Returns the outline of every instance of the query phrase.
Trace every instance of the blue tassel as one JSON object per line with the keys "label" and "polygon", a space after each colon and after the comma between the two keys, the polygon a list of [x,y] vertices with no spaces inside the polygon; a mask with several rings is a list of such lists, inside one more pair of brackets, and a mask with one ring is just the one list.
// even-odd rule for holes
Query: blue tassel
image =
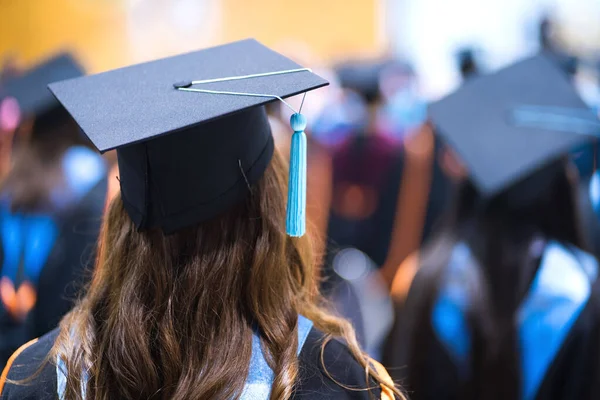
{"label": "blue tassel", "polygon": [[293,132],[290,150],[290,164],[288,190],[286,230],[288,235],[294,237],[300,237],[304,235],[306,230],[306,186],[307,164],[307,140],[304,132],[307,122],[305,117],[302,114],[296,113],[291,116],[290,123]]}

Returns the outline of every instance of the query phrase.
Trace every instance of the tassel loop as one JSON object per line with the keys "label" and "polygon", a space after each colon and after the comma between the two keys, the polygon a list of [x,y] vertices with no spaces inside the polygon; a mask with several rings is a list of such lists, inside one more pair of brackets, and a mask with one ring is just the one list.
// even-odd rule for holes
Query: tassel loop
{"label": "tassel loop", "polygon": [[299,113],[296,113],[291,116],[290,123],[293,132],[290,150],[290,164],[288,190],[288,197],[286,227],[287,234],[292,237],[300,237],[304,235],[306,231],[306,194],[307,160],[307,139],[304,132],[307,122],[305,116]]}

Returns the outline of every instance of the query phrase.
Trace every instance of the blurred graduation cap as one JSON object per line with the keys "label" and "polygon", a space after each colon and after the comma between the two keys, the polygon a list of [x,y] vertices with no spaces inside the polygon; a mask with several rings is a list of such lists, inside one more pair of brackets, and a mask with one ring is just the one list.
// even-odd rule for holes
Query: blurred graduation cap
{"label": "blurred graduation cap", "polygon": [[335,69],[340,83],[342,87],[353,90],[359,94],[369,104],[376,102],[380,96],[380,77],[381,73],[388,64],[388,60],[383,61],[379,60],[357,60],[355,61],[348,61],[339,65]]}
{"label": "blurred graduation cap", "polygon": [[69,53],[62,53],[44,61],[38,65],[28,70],[24,74],[7,79],[0,87],[0,99],[9,98],[16,100],[22,115],[37,118],[46,118],[60,114],[63,108],[48,89],[47,85],[52,82],[81,76],[85,73],[82,68]]}
{"label": "blurred graduation cap", "polygon": [[485,197],[492,197],[547,165],[569,151],[590,141],[591,135],[597,135],[599,124],[597,118],[579,96],[575,88],[556,64],[542,53],[512,65],[494,74],[478,77],[468,82],[452,94],[430,106],[429,115],[439,134],[460,156],[469,169],[472,182]]}
{"label": "blurred graduation cap", "polygon": [[[86,77],[51,84],[50,89],[70,113],[95,146],[102,152],[117,148],[122,198],[126,209],[138,229],[159,228],[168,233],[215,217],[243,199],[250,187],[260,179],[270,162],[274,149],[273,139],[264,108],[264,104],[327,85],[327,81],[254,40],[250,39],[190,53],[132,66]],[[303,131],[301,118],[293,116],[293,131]]]}

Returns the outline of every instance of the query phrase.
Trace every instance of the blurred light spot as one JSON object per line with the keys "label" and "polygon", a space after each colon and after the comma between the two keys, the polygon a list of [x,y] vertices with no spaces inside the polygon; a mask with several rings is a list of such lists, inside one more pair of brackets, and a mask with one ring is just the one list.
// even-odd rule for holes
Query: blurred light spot
{"label": "blurred light spot", "polygon": [[20,109],[17,100],[12,97],[8,97],[0,102],[0,130],[7,131],[13,131],[18,125],[20,121]]}
{"label": "blurred light spot", "polygon": [[334,271],[341,277],[349,281],[357,280],[367,275],[369,269],[370,259],[362,252],[354,248],[348,248],[340,251],[334,259],[333,263]]}

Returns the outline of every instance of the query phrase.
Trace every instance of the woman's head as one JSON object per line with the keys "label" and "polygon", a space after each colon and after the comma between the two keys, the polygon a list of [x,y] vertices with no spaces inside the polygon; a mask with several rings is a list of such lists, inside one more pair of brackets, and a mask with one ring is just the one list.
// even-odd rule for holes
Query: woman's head
{"label": "woman's head", "polygon": [[312,319],[316,326],[330,334],[347,336],[357,352],[354,339],[347,325],[321,311],[316,305],[316,283],[308,237],[292,239],[284,233],[286,166],[276,152],[270,165],[244,201],[229,211],[209,221],[165,235],[158,229],[138,231],[125,210],[119,195],[111,202],[105,220],[96,271],[87,295],[64,321],[61,336],[53,350],[66,361],[68,371],[67,398],[78,398],[80,371],[89,369],[91,378],[88,389],[94,399],[125,398],[186,399],[193,398],[230,398],[241,393],[250,360],[252,330],[258,329],[275,376],[271,398],[286,398],[291,395],[298,370],[296,325],[298,313]]}
{"label": "woman's head", "polygon": [[[86,298],[67,321],[74,333],[90,339],[83,349],[86,361],[93,365],[94,382],[89,386],[92,391],[107,395],[99,398],[152,398],[159,389],[164,391],[155,398],[230,398],[242,389],[243,381],[237,378],[246,375],[251,352],[251,334],[253,323],[261,328],[266,346],[277,356],[276,365],[282,365],[280,357],[293,356],[284,349],[294,347],[297,339],[290,334],[296,323],[296,316],[313,291],[308,286],[313,283],[308,243],[305,239],[292,239],[287,237],[282,223],[285,219],[285,206],[282,194],[286,183],[285,169],[280,158],[276,156],[253,192],[238,206],[213,220],[183,229],[167,236],[157,229],[139,232],[125,211],[120,196],[113,200],[107,212],[96,273]],[[204,383],[192,389],[189,385],[191,381]],[[185,354],[192,349],[198,354]]]}

